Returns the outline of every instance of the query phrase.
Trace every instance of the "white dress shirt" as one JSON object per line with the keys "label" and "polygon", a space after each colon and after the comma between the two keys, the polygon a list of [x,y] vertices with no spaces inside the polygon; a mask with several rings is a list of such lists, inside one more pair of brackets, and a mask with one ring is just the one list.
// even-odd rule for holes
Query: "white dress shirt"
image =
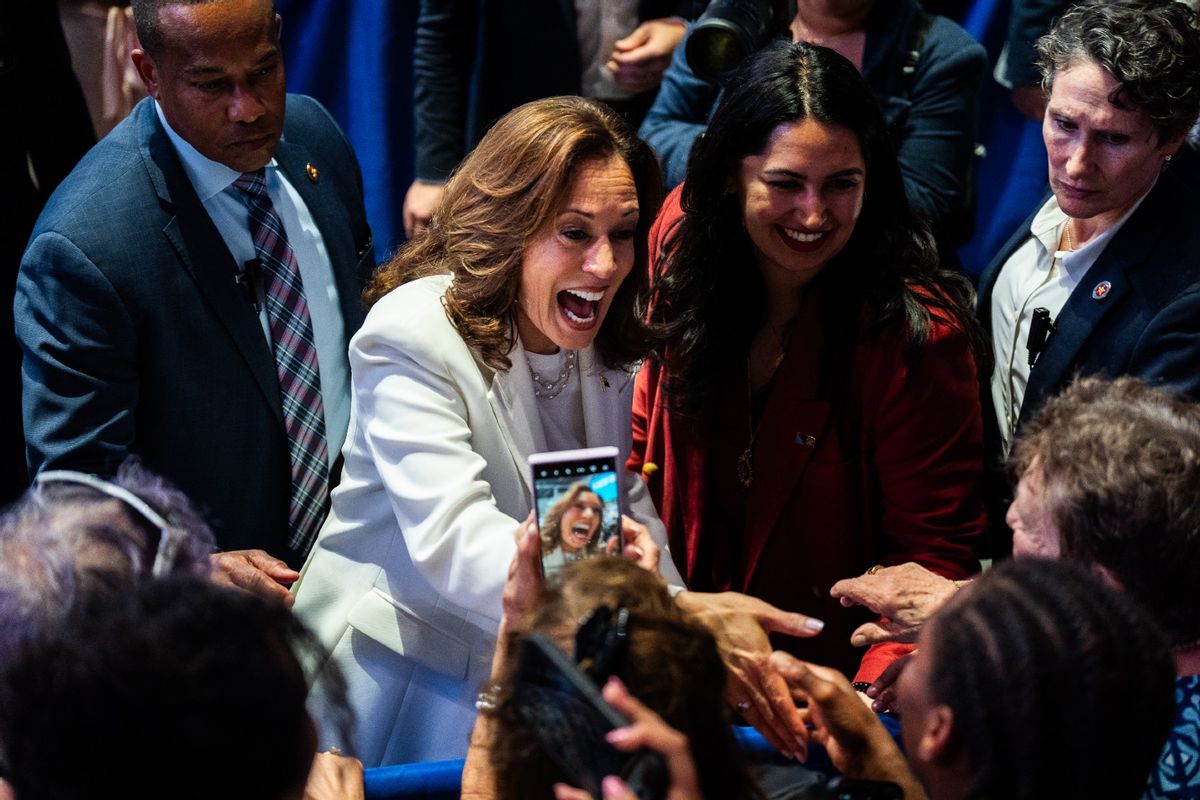
{"label": "white dress shirt", "polygon": [[1058,250],[1068,216],[1060,209],[1055,197],[1051,196],[1036,215],[1030,227],[1031,238],[1019,247],[1001,268],[991,295],[991,324],[995,363],[991,384],[991,393],[1006,457],[1011,446],[1032,367],[1029,362],[1027,344],[1035,309],[1046,308],[1053,322],[1088,271],[1114,236],[1142,202],[1143,194],[1116,223],[1074,251]]}
{"label": "white dress shirt", "polygon": [[[350,373],[344,342],[344,322],[331,263],[320,231],[301,197],[272,158],[265,172],[267,191],[275,210],[282,220],[288,240],[298,264],[311,320],[320,376],[329,460],[331,467],[343,447],[350,414]],[[156,101],[157,113],[201,202],[239,266],[254,259],[257,255],[249,228],[247,207],[234,183],[241,173],[204,156],[173,130]],[[273,347],[265,303],[261,303],[258,315],[268,345]]]}

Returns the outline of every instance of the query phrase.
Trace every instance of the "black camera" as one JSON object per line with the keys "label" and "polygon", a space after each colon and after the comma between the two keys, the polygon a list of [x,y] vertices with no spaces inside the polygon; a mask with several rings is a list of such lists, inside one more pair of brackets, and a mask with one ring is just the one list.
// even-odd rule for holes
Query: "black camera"
{"label": "black camera", "polygon": [[787,27],[793,14],[794,0],[713,0],[694,26],[686,46],[685,54],[692,71],[701,78],[714,83]]}

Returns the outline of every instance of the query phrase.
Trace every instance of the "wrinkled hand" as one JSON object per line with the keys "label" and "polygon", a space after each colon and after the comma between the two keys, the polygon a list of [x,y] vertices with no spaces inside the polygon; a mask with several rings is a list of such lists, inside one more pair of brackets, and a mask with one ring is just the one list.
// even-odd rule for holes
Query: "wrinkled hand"
{"label": "wrinkled hand", "polygon": [[710,631],[716,639],[722,658],[730,674],[726,689],[726,699],[781,753],[803,761],[807,756],[808,734],[785,681],[769,663],[771,649],[768,632],[777,632],[800,637],[813,637],[825,626],[822,621],[797,613],[782,611],[763,601],[736,592],[704,593],[685,591],[675,597],[679,606]]}
{"label": "wrinkled hand", "polygon": [[530,512],[526,519],[519,525],[515,534],[517,549],[509,566],[507,578],[503,591],[503,612],[510,631],[523,619],[544,587],[544,580],[541,564],[541,542],[534,512]]}
{"label": "wrinkled hand", "polygon": [[913,654],[909,653],[894,660],[884,670],[866,692],[867,697],[872,699],[871,709],[877,712],[898,712],[898,678],[909,662]]}
{"label": "wrinkled hand", "polygon": [[215,583],[238,588],[265,599],[278,601],[291,606],[295,599],[286,586],[299,579],[299,573],[292,569],[284,562],[260,549],[218,552],[209,556],[212,567],[210,578]]}
{"label": "wrinkled hand", "polygon": [[843,606],[863,605],[885,619],[863,624],[852,633],[850,641],[853,646],[864,646],[884,642],[914,642],[923,623],[958,589],[959,584],[936,574],[913,562],[909,562],[895,566],[882,568],[873,573],[838,581],[831,589],[831,595],[839,599]]}
{"label": "wrinkled hand", "polygon": [[303,794],[303,800],[363,800],[365,796],[363,764],[357,759],[340,755],[334,752],[316,753]]}
{"label": "wrinkled hand", "polygon": [[1034,85],[1014,86],[1012,90],[1012,102],[1022,115],[1031,120],[1040,122],[1044,118],[1047,101],[1045,93],[1041,85]]}
{"label": "wrinkled hand", "polygon": [[660,84],[663,73],[669,65],[674,50],[682,41],[687,25],[682,19],[670,18],[644,21],[628,36],[615,42],[614,49],[606,66],[611,71],[618,86],[630,92],[641,93],[654,88]]}
{"label": "wrinkled hand", "polygon": [[410,186],[405,196],[402,211],[403,222],[407,238],[411,239],[419,232],[429,225],[431,218],[441,202],[445,189],[443,184],[414,181]]}
{"label": "wrinkled hand", "polygon": [[864,704],[845,676],[836,670],[800,661],[787,653],[777,650],[770,658],[772,665],[786,680],[798,700],[808,701],[803,714],[813,726],[812,739],[825,747],[834,765],[847,777],[897,782],[903,788],[906,800],[925,797],[924,793],[896,744],[877,717]]}
{"label": "wrinkled hand", "polygon": [[[604,699],[632,723],[628,726],[612,730],[605,737],[616,750],[630,752],[642,748],[653,750],[663,756],[668,770],[670,785],[664,800],[702,800],[698,776],[686,736],[668,725],[660,716],[633,697],[620,679],[614,676],[608,680],[602,691]],[[602,783],[603,800],[637,800],[636,796],[618,776],[606,776]],[[555,784],[556,800],[588,800],[587,792],[562,784]]]}

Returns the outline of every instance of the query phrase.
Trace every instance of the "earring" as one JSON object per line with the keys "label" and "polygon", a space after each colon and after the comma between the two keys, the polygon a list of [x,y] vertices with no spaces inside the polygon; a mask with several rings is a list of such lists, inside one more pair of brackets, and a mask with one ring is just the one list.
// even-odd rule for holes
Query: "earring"
{"label": "earring", "polygon": [[1170,163],[1172,161],[1172,157],[1174,157],[1170,154],[1167,154],[1164,159],[1166,163]]}

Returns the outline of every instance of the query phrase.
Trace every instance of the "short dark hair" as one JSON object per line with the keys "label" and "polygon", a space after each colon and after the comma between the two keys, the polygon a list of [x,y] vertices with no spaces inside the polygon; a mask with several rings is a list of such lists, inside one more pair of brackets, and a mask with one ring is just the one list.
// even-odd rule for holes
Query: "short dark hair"
{"label": "short dark hair", "polygon": [[1141,109],[1146,113],[1157,131],[1160,145],[1189,131],[1200,115],[1200,33],[1197,29],[1197,15],[1192,9],[1176,0],[1126,0],[1122,2],[1101,2],[1081,3],[1069,9],[1037,43],[1038,62],[1046,92],[1051,90],[1057,73],[1080,61],[1091,61],[1111,74],[1121,86],[1108,99],[1114,106],[1124,109]]}
{"label": "short dark hair", "polygon": [[8,760],[9,779],[18,797],[34,800],[67,797],[130,798],[160,796],[268,800],[290,796],[303,787],[316,747],[315,731],[305,709],[311,665],[325,658],[320,644],[286,606],[192,577],[172,577],[145,584],[104,604],[94,604],[72,616],[63,626],[28,649],[13,665],[0,688],[0,729]]}
{"label": "short dark hair", "polygon": [[[163,43],[159,15],[163,8],[174,5],[195,5],[221,2],[221,0],[132,0],[131,4],[139,43],[142,49],[153,58],[159,59],[163,51]],[[275,1],[271,0],[271,14],[275,15]]]}
{"label": "short dark hair", "polygon": [[862,210],[849,241],[811,283],[822,288],[823,364],[844,374],[849,348],[863,337],[899,327],[907,337],[906,355],[916,358],[930,335],[934,318],[961,330],[976,344],[976,359],[989,353],[971,309],[973,292],[965,277],[941,269],[932,233],[910,207],[890,133],[870,87],[852,63],[829,48],[775,40],[741,64],[727,81],[720,102],[706,130],[693,147],[681,200],[684,216],[669,236],[664,251],[655,254],[652,319],[667,343],[656,355],[669,362],[668,397],[673,408],[696,419],[712,410],[711,391],[727,377],[731,364],[741,364],[766,316],[767,288],[754,264],[752,244],[742,222],[738,194],[728,191],[745,157],[764,152],[772,132],[782,125],[810,119],[843,127],[855,135],[867,170]]}
{"label": "short dark hair", "polygon": [[1019,476],[1036,464],[1042,471],[1049,513],[1059,533],[1064,557],[1099,565],[1110,571],[1130,595],[1145,606],[1177,647],[1200,640],[1200,448],[1200,405],[1127,376],[1112,380],[1090,377],[1076,380],[1059,395],[1048,400],[1015,443],[1012,458],[1013,471]]}
{"label": "short dark hair", "polygon": [[[922,657],[929,657],[933,699],[952,709],[954,741],[965,750],[974,782],[964,796],[1025,800],[1139,796],[1164,743],[1174,715],[1173,663],[1163,635],[1136,603],[1081,566],[1060,560],[1023,559],[1007,561],[988,571],[945,604],[921,636]],[[1112,728],[1113,698],[1120,698],[1121,727],[1132,736],[1115,735]]]}

